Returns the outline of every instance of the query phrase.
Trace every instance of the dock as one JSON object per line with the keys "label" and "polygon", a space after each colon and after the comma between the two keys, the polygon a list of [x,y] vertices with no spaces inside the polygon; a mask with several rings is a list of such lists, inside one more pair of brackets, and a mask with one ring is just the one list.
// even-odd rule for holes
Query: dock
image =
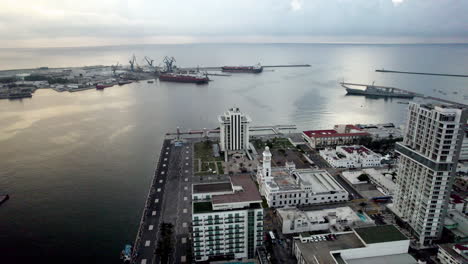
{"label": "dock", "polygon": [[425,75],[441,76],[452,77],[468,77],[468,75],[457,74],[453,74],[435,73],[431,73],[415,72],[403,71],[387,70],[381,69],[377,69],[376,72],[387,73],[393,73],[406,74]]}
{"label": "dock", "polygon": [[[197,70],[206,71],[221,71],[223,66],[211,66],[207,67],[184,67],[178,68],[179,70],[184,71],[199,71]],[[293,64],[289,65],[285,64],[283,65],[264,65],[261,67],[266,68],[283,68],[302,67],[311,67],[311,65],[309,64]]]}

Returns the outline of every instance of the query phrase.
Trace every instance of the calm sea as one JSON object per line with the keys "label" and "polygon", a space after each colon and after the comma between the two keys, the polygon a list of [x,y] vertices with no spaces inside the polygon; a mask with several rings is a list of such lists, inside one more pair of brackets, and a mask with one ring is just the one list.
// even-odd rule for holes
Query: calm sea
{"label": "calm sea", "polygon": [[392,86],[466,103],[468,94],[468,78],[462,78],[376,73],[375,69],[468,74],[468,45],[390,45],[261,44],[255,45],[158,45],[111,47],[46,49],[0,49],[0,69],[41,67],[58,67],[121,63],[126,64],[133,53],[141,65],[144,54],[160,62],[165,55],[176,57],[178,66],[252,65],[260,62],[265,65],[278,64],[311,64],[310,68],[282,68],[268,69],[259,75],[240,74],[229,77],[212,77],[213,81],[206,85],[143,82],[110,88],[103,91],[90,90],[76,93],[58,93],[52,90],[38,90],[31,99],[11,101],[0,100],[0,193],[10,193],[11,199],[0,207],[0,259],[11,259],[13,263],[25,262],[27,258],[62,258],[68,263],[118,263],[119,252],[125,244],[133,242],[164,132],[175,130],[178,125],[183,129],[210,128],[217,127],[217,115],[235,105],[251,116],[255,125],[278,124],[297,124],[300,129],[319,129],[342,123],[404,122],[407,104],[399,104],[403,99],[370,99],[358,96],[345,96],[345,91],[337,82],[344,81]]}

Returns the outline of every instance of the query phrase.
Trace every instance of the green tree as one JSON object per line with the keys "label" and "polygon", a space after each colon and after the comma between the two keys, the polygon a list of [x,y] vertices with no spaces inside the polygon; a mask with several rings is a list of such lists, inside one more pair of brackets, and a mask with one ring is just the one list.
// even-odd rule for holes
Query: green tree
{"label": "green tree", "polygon": [[364,181],[369,182],[369,175],[365,173],[364,173],[360,175],[359,174],[358,179],[360,181]]}

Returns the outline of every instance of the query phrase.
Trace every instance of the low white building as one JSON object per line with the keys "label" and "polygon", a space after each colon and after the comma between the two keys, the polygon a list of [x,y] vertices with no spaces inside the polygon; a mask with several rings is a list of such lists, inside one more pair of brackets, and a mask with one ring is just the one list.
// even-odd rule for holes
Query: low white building
{"label": "low white building", "polygon": [[316,241],[307,239],[306,235],[301,234],[299,238],[294,240],[293,245],[293,254],[296,258],[298,264],[336,263],[359,264],[391,263],[400,264],[414,264],[418,263],[408,252],[410,240],[405,236],[393,225],[385,225],[381,226],[377,226],[357,228],[350,232],[344,232],[335,234],[335,239],[330,241]]}
{"label": "low white building", "polygon": [[438,247],[438,251],[437,258],[440,262],[442,264],[463,264],[468,263],[468,245],[458,244],[439,244]]}
{"label": "low white building", "polygon": [[318,204],[341,202],[348,201],[348,193],[326,170],[304,169],[296,169],[294,163],[288,162],[285,167],[277,167],[271,168],[271,154],[267,146],[263,154],[263,164],[258,168],[257,175],[257,180],[260,186],[261,194],[265,196],[269,207],[295,207],[299,205]]}
{"label": "low white building", "polygon": [[307,211],[301,210],[297,208],[287,208],[279,209],[276,211],[282,227],[282,234],[289,234],[325,230],[331,230],[334,232],[338,232],[342,231],[347,227],[351,228],[363,226],[373,225],[374,221],[364,214],[359,215],[348,206],[339,207],[319,210]]}
{"label": "low white building", "polygon": [[337,146],[335,149],[329,148],[324,149],[319,151],[321,157],[325,159],[332,167],[339,168],[359,168],[374,167],[378,167],[382,166],[381,162],[382,156],[370,150],[363,146],[357,145],[351,146]]}
{"label": "low white building", "polygon": [[382,124],[358,124],[355,126],[366,132],[370,134],[373,139],[374,140],[391,139],[402,138],[403,136],[403,130],[399,127],[396,126],[392,123],[386,123]]}

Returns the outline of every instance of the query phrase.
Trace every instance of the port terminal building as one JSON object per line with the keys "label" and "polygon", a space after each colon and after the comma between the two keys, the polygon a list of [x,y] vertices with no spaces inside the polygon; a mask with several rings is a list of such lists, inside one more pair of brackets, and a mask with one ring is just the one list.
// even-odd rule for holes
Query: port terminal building
{"label": "port terminal building", "polygon": [[303,131],[303,138],[311,148],[317,148],[334,147],[340,145],[349,145],[358,144],[362,138],[366,137],[370,137],[369,133],[357,127],[358,126],[347,124],[349,125],[335,125],[334,129],[324,130],[313,130]]}
{"label": "port terminal building", "polygon": [[261,205],[262,199],[250,175],[232,175],[228,181],[204,183],[200,183],[192,185],[192,203],[193,207],[192,220],[193,248],[195,261],[212,261],[229,259],[254,258],[257,247],[263,247],[263,209]]}

